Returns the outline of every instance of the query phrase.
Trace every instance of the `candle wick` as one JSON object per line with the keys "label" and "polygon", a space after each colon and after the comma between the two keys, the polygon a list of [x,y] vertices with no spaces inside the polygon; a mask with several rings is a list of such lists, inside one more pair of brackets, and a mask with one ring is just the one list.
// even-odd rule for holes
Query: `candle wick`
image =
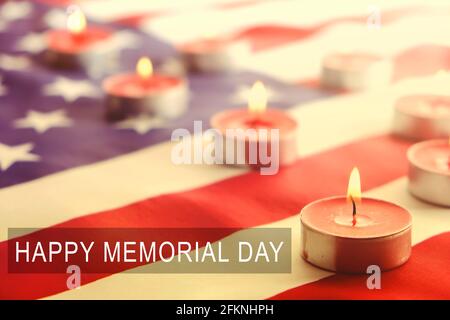
{"label": "candle wick", "polygon": [[352,196],[350,196],[350,197],[352,204],[352,213],[354,217],[356,214],[356,204]]}
{"label": "candle wick", "polygon": [[356,205],[355,201],[351,195],[350,197],[352,204],[352,218],[353,216],[352,225],[355,226],[356,224]]}

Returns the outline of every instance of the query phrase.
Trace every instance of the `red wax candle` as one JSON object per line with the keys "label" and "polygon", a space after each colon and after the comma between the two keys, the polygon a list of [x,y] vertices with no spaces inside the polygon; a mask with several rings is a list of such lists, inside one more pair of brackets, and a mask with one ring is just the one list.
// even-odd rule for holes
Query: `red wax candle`
{"label": "red wax candle", "polygon": [[395,134],[406,138],[418,140],[424,140],[436,138],[444,138],[450,136],[450,96],[430,95],[409,95],[396,100],[395,109],[394,125],[393,130]]}
{"label": "red wax candle", "polygon": [[319,200],[304,207],[301,212],[301,230],[302,234],[301,245],[302,255],[305,260],[323,269],[339,272],[350,273],[365,273],[370,265],[377,265],[383,270],[388,270],[400,266],[408,260],[411,250],[411,216],[408,211],[394,204],[385,201],[367,198],[360,199],[359,174],[356,168],[352,172],[349,184],[349,189],[347,197],[333,197]]}
{"label": "red wax candle", "polygon": [[249,48],[248,44],[242,41],[234,41],[230,38],[206,38],[183,44],[178,49],[182,55],[185,64],[187,68],[194,71],[209,72],[227,71],[235,69],[239,57],[241,58],[249,52]]}
{"label": "red wax candle", "polygon": [[174,118],[182,114],[185,110],[187,106],[187,99],[188,91],[186,81],[181,78],[159,74],[153,74],[153,68],[151,62],[148,58],[141,58],[137,64],[136,69],[136,73],[114,75],[107,78],[103,81],[103,88],[107,95],[106,104],[108,117],[113,120],[144,113],[164,118]]}
{"label": "red wax candle", "polygon": [[95,56],[95,47],[100,46],[102,42],[107,40],[112,36],[112,32],[108,29],[100,27],[90,26],[86,26],[86,20],[81,10],[77,9],[68,16],[67,25],[67,29],[63,30],[52,30],[47,33],[47,44],[48,46],[45,57],[50,64],[60,67],[77,67],[85,64],[89,62],[94,62],[92,57]]}
{"label": "red wax candle", "polygon": [[322,73],[321,78],[322,84],[326,87],[354,90],[368,89],[387,84],[389,83],[392,75],[392,66],[391,62],[378,55],[363,53],[335,53],[325,57],[322,64]]}
{"label": "red wax candle", "polygon": [[409,163],[409,189],[412,194],[425,201],[444,206],[450,206],[450,141],[446,139],[435,139],[421,142],[413,145],[408,151],[407,155]]}
{"label": "red wax candle", "polygon": [[264,129],[268,130],[275,129],[279,129],[279,135],[276,141],[269,136],[267,137],[267,150],[271,150],[272,144],[277,142],[279,152],[278,161],[280,165],[287,165],[295,161],[297,157],[297,122],[285,112],[275,109],[265,109],[266,105],[266,92],[262,83],[258,82],[253,86],[250,94],[249,103],[249,108],[226,110],[214,115],[211,119],[211,126],[219,131],[224,138],[225,155],[230,152],[235,152],[240,144],[245,146],[245,164],[260,166],[261,162],[258,155],[256,163],[251,163],[251,143],[255,143],[260,148],[265,148],[266,146],[259,141],[260,137],[237,137],[227,134],[227,130],[232,133],[237,129],[256,129],[254,130]]}

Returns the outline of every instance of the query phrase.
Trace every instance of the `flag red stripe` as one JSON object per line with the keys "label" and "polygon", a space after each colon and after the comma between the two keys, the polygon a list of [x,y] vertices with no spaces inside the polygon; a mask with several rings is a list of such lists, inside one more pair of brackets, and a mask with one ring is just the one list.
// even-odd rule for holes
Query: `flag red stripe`
{"label": "flag red stripe", "polygon": [[133,15],[129,15],[122,17],[119,19],[114,20],[114,23],[125,26],[137,28],[144,20],[148,21],[149,20],[157,18],[161,16],[167,15],[169,13],[166,11],[151,11],[153,12],[139,13]]}
{"label": "flag red stripe", "polygon": [[[407,164],[405,153],[410,143],[386,135],[362,140],[299,160],[291,167],[283,169],[276,176],[262,176],[255,172],[236,177],[194,190],[155,197],[117,209],[84,216],[61,223],[57,227],[229,227],[246,228],[269,223],[297,214],[304,205],[318,198],[345,193],[349,173],[353,166],[359,166],[362,176],[363,186],[365,190],[382,185],[406,174]],[[47,274],[24,275],[7,273],[6,255],[7,241],[0,243],[0,298],[12,298],[31,299],[43,297],[67,290],[65,286],[65,275]],[[84,284],[106,276],[90,274],[83,277]]]}
{"label": "flag red stripe", "polygon": [[369,290],[366,284],[368,275],[335,275],[304,285],[288,290],[271,298],[279,300],[306,299],[450,299],[450,275],[449,271],[450,259],[450,250],[446,249],[450,247],[450,231],[428,239],[414,246],[410,260],[404,266],[381,274],[381,290]]}

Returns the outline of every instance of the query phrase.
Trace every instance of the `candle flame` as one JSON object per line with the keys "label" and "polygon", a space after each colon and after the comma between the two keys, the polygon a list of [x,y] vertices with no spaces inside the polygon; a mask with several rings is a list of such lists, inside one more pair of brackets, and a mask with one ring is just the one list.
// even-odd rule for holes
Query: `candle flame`
{"label": "candle flame", "polygon": [[143,79],[147,79],[151,77],[153,73],[153,66],[151,60],[147,57],[141,57],[137,63],[136,66],[136,71],[139,76]]}
{"label": "candle flame", "polygon": [[359,171],[357,167],[354,167],[350,175],[349,180],[347,192],[347,200],[352,200],[356,202],[360,202],[361,200],[361,190],[360,175]]}
{"label": "candle flame", "polygon": [[256,81],[253,85],[250,92],[248,100],[248,108],[251,113],[253,113],[257,114],[262,113],[266,110],[267,104],[267,92],[264,86],[264,84],[260,81]]}
{"label": "candle flame", "polygon": [[73,34],[79,34],[83,32],[86,28],[87,23],[86,20],[85,16],[82,11],[78,8],[78,9],[73,10],[73,12],[69,13],[67,20],[67,29]]}

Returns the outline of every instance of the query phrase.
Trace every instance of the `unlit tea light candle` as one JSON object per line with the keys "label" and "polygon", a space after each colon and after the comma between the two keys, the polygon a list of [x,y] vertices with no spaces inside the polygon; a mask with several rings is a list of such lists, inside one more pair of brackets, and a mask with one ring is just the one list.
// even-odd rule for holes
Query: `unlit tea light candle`
{"label": "unlit tea light candle", "polygon": [[187,83],[183,78],[172,76],[154,73],[152,64],[150,59],[146,57],[142,57],[138,62],[136,66],[136,73],[127,73],[110,76],[103,81],[103,88],[107,95],[106,99],[107,117],[112,120],[116,120],[134,116],[141,114],[147,114],[162,118],[175,118],[184,113],[187,107],[188,93]]}
{"label": "unlit tea light candle", "polygon": [[249,46],[246,42],[240,41],[235,41],[228,37],[206,37],[199,40],[186,43],[178,47],[185,65],[188,70],[200,72],[219,72],[232,70],[236,68],[238,59],[248,54],[249,50]]}
{"label": "unlit tea light candle", "polygon": [[402,137],[417,140],[424,140],[438,138],[444,138],[450,136],[450,96],[434,95],[411,95],[399,98],[395,104],[395,112],[393,128],[394,133]]}
{"label": "unlit tea light candle", "polygon": [[450,206],[450,140],[444,139],[436,139],[417,143],[410,147],[407,154],[409,163],[409,189],[412,194],[425,201],[435,204],[445,206]]}
{"label": "unlit tea light candle", "polygon": [[368,89],[388,84],[392,76],[392,64],[389,60],[375,54],[359,53],[337,53],[326,56],[323,60],[322,67],[321,82],[325,87],[352,90],[357,90]]}
{"label": "unlit tea light candle", "polygon": [[314,202],[304,207],[301,212],[301,254],[304,259],[314,265],[327,270],[346,273],[365,273],[370,265],[377,265],[383,270],[388,270],[402,265],[409,259],[411,251],[411,227],[412,221],[410,213],[402,207],[386,201],[368,198],[361,198],[359,171],[355,168],[352,172],[349,181],[347,196],[326,198]]}
{"label": "unlit tea light candle", "polygon": [[[284,111],[272,108],[267,108],[267,92],[263,84],[258,81],[253,86],[250,92],[248,104],[248,108],[233,109],[220,112],[214,115],[211,119],[211,126],[219,131],[222,135],[224,139],[225,155],[231,151],[233,154],[240,144],[245,146],[245,160],[247,165],[251,164],[250,161],[251,142],[256,143],[260,149],[263,145],[259,136],[254,139],[247,136],[240,138],[233,135],[227,135],[227,130],[233,132],[237,129],[254,129],[258,132],[259,129],[279,129],[278,141],[273,141],[268,136],[267,149],[271,150],[271,143],[278,143],[279,156],[278,160],[280,165],[288,165],[295,161],[297,157],[297,129],[298,125],[296,121]],[[261,165],[258,157],[256,165]]]}
{"label": "unlit tea light candle", "polygon": [[57,67],[68,68],[87,67],[91,64],[98,62],[107,58],[104,53],[100,54],[96,49],[113,35],[112,31],[102,27],[94,26],[87,26],[86,19],[82,11],[76,8],[67,18],[67,29],[50,30],[47,34],[47,49],[45,53],[45,59],[49,64]]}

